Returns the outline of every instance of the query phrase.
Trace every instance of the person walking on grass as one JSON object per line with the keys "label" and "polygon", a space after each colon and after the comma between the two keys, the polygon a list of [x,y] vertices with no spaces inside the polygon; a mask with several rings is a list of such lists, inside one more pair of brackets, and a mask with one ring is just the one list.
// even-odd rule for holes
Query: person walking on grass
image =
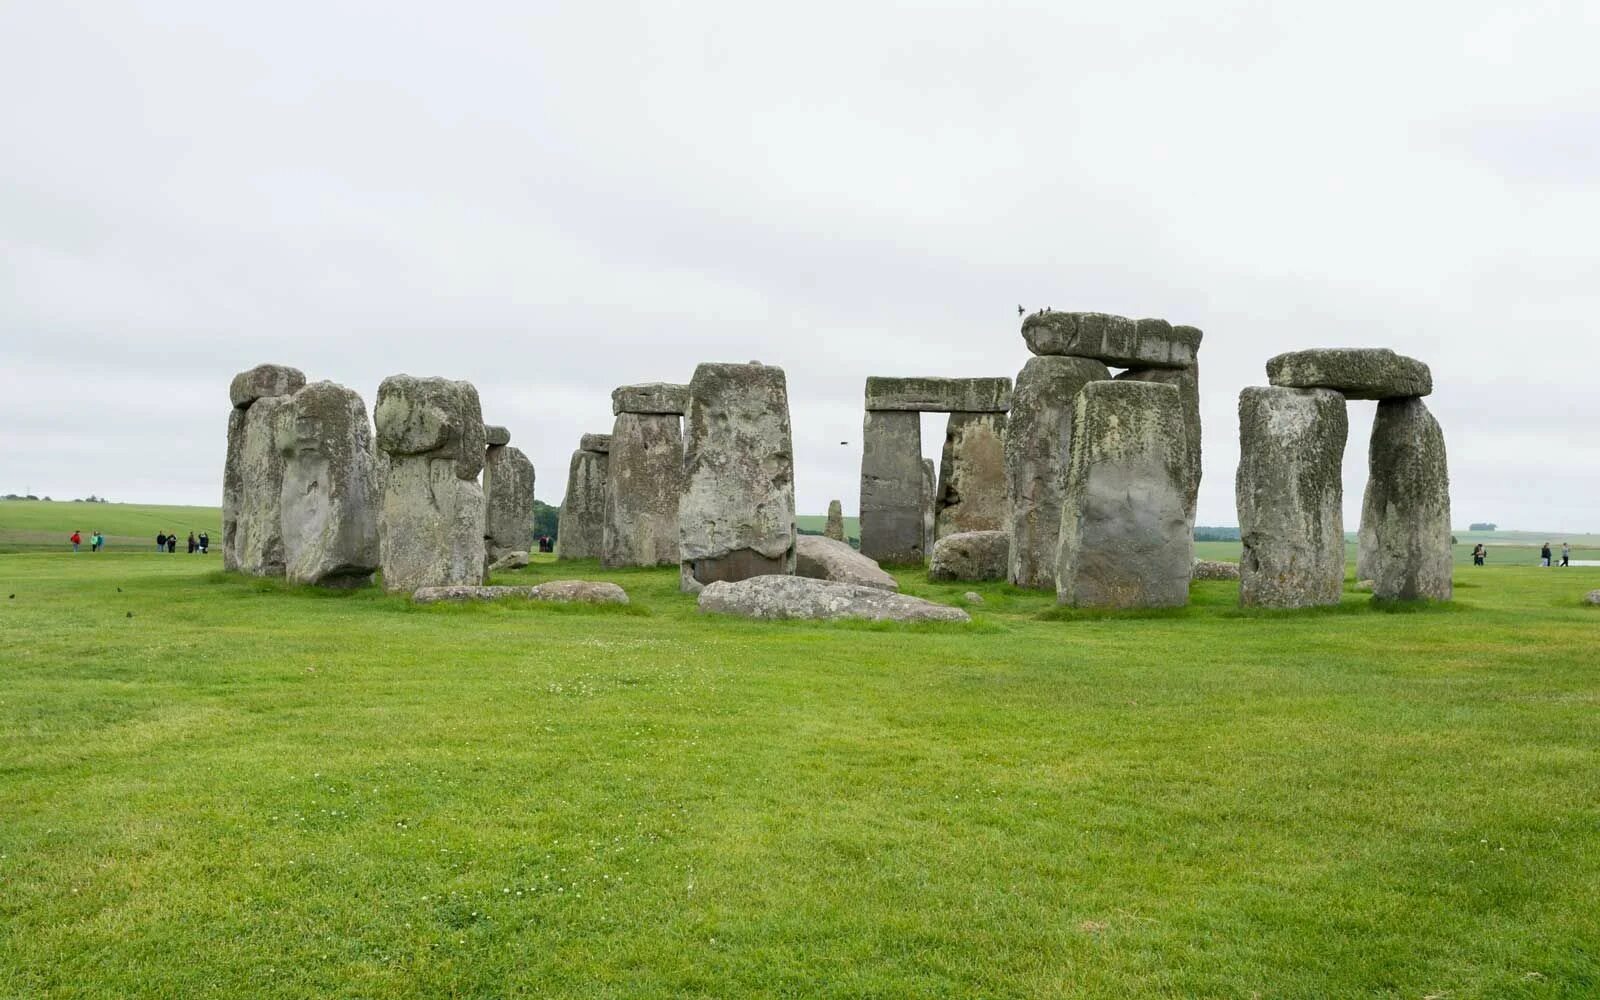
{"label": "person walking on grass", "polygon": [[1552,553],[1550,545],[1547,541],[1541,548],[1540,563],[1541,567],[1551,567]]}
{"label": "person walking on grass", "polygon": [[159,532],[156,538],[156,543],[158,552],[165,552],[167,539],[165,532]]}
{"label": "person walking on grass", "polygon": [[177,541],[175,532],[168,532],[168,546],[167,550],[169,554],[175,554]]}
{"label": "person walking on grass", "polygon": [[81,535],[76,529],[70,537],[70,541],[72,545],[73,552],[76,553],[80,550]]}
{"label": "person walking on grass", "polygon": [[1569,567],[1570,549],[1569,543],[1563,542],[1561,550],[1561,567]]}
{"label": "person walking on grass", "polygon": [[98,552],[102,550],[104,546],[104,538],[102,533],[96,529],[91,536],[91,547],[93,552]]}
{"label": "person walking on grass", "polygon": [[209,546],[209,537],[207,532],[202,531],[198,540],[200,554],[207,554]]}
{"label": "person walking on grass", "polygon": [[1485,566],[1486,548],[1484,544],[1480,542],[1475,547],[1472,554],[1473,558],[1473,564],[1476,566]]}
{"label": "person walking on grass", "polygon": [[188,536],[187,541],[187,550],[188,554],[195,554],[198,549],[198,542],[194,533],[191,531]]}

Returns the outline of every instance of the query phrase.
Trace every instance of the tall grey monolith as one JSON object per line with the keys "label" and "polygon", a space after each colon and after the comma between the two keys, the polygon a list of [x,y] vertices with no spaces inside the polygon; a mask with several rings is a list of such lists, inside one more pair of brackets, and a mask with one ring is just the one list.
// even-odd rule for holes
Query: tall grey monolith
{"label": "tall grey monolith", "polygon": [[824,529],[824,536],[833,540],[842,542],[846,541],[841,501],[835,499],[830,502]]}
{"label": "tall grey monolith", "polygon": [[380,383],[374,413],[378,449],[389,461],[380,519],[380,550],[384,589],[392,592],[413,591],[421,587],[482,584],[484,577],[485,498],[477,479],[484,463],[486,440],[478,392],[469,382],[395,374]]}
{"label": "tall grey monolith", "polygon": [[860,486],[860,552],[882,564],[921,564],[925,557],[923,522],[923,500],[920,413],[915,411],[866,411],[863,426],[863,450]]}
{"label": "tall grey monolith", "polygon": [[602,553],[605,518],[605,498],[609,464],[610,434],[584,434],[570,461],[568,479],[559,515],[556,551],[558,559],[598,559]]}
{"label": "tall grey monolith", "polygon": [[224,472],[222,553],[224,568],[260,576],[283,576],[286,570],[281,520],[281,494],[285,463],[274,442],[277,414],[289,396],[306,386],[304,374],[288,366],[265,364],[237,374],[230,383],[230,411]]}
{"label": "tall grey monolith", "polygon": [[1340,603],[1345,569],[1341,468],[1348,430],[1345,397],[1331,390],[1249,386],[1239,398],[1240,458],[1236,479],[1236,500],[1243,551],[1240,566],[1240,604],[1245,606],[1287,609]]}
{"label": "tall grey monolith", "polygon": [[796,557],[793,450],[786,377],[782,368],[757,364],[701,363],[690,381],[683,464],[684,484],[679,514],[682,587],[689,591],[715,581],[737,581],[756,576],[794,573]]}
{"label": "tall grey monolith", "polygon": [[502,435],[502,443],[489,445],[486,450],[482,481],[486,508],[485,531],[486,557],[491,563],[513,552],[531,552],[534,540],[534,507],[536,474],[533,464],[520,449],[509,445],[509,435]]}
{"label": "tall grey monolith", "polygon": [[325,380],[297,390],[276,413],[275,445],[285,461],[280,500],[286,576],[291,582],[346,589],[369,584],[380,563],[378,526],[381,488],[374,445],[365,405],[358,392]]}
{"label": "tall grey monolith", "polygon": [[1135,381],[1093,381],[1085,385],[1075,400],[1071,458],[1063,500],[1057,571],[1057,601],[1071,606],[1119,608],[1177,606],[1187,603],[1193,547],[1184,509],[1185,467],[1182,404],[1176,387]]}
{"label": "tall grey monolith", "polygon": [[1372,539],[1366,561],[1376,598],[1396,600],[1450,600],[1453,594],[1449,478],[1445,443],[1440,425],[1420,398],[1389,398],[1379,401],[1369,446],[1369,477],[1364,498],[1362,531]]}
{"label": "tall grey monolith", "polygon": [[937,497],[937,467],[931,458],[921,458],[920,462],[922,475],[921,498],[920,506],[922,527],[923,551],[930,559],[935,543],[935,516]]}
{"label": "tall grey monolith", "polygon": [[[1199,400],[1199,366],[1197,360],[1182,368],[1136,368],[1120,373],[1117,379],[1157,382],[1176,386],[1179,390],[1184,416],[1184,436],[1186,463],[1185,503],[1188,522],[1193,527],[1202,470],[1202,430]],[[1175,327],[1174,331],[1183,331],[1185,340],[1194,343],[1197,351],[1201,335],[1200,331],[1191,327]]]}
{"label": "tall grey monolith", "polygon": [[999,530],[1010,530],[1010,520],[1004,445],[1008,414],[1001,412],[952,412],[949,418],[941,459],[935,515],[935,539],[961,532]]}
{"label": "tall grey monolith", "polygon": [[668,382],[621,386],[611,395],[615,420],[611,434],[601,559],[606,568],[671,565],[679,563],[678,519],[683,480],[683,438],[680,420],[688,405],[688,387]]}
{"label": "tall grey monolith", "polygon": [[1061,519],[1061,505],[1069,462],[1075,397],[1086,383],[1112,377],[1103,362],[1069,356],[1037,356],[1030,358],[1017,377],[1005,434],[1004,452],[1010,514],[1009,580],[1019,587],[1054,589]]}

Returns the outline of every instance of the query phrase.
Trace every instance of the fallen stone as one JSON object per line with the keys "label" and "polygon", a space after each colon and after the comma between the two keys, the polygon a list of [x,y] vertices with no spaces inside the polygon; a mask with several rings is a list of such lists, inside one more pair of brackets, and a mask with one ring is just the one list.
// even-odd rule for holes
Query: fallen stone
{"label": "fallen stone", "polygon": [[1009,579],[1016,586],[1053,590],[1059,543],[1060,513],[1071,446],[1074,399],[1087,382],[1110,379],[1109,369],[1098,361],[1071,357],[1031,357],[1017,376],[1012,408],[1007,417],[1004,446],[1011,533]]}
{"label": "fallen stone", "polygon": [[1340,603],[1345,567],[1345,542],[1342,517],[1342,462],[1348,430],[1345,398],[1332,390],[1250,386],[1242,391],[1239,399],[1240,455],[1235,492],[1243,551],[1240,567],[1240,605],[1290,609]]}
{"label": "fallen stone", "polygon": [[828,620],[851,619],[902,621],[970,621],[970,616],[963,610],[873,587],[790,576],[767,575],[734,582],[716,581],[706,585],[699,595],[698,606],[701,613],[724,614],[766,620]]}
{"label": "fallen stone", "polygon": [[1012,386],[1010,378],[872,377],[866,380],[865,408],[870,411],[960,412],[1005,412],[1010,409],[1012,401]]}
{"label": "fallen stone", "polygon": [[864,416],[859,508],[861,553],[870,558],[890,565],[921,564],[925,561],[920,414],[916,412],[868,411]]}
{"label": "fallen stone", "polygon": [[672,565],[679,562],[678,525],[683,476],[683,440],[680,421],[676,415],[623,412],[615,417],[607,469],[601,557],[602,565],[608,568]]}
{"label": "fallen stone", "polygon": [[1319,388],[1335,390],[1350,399],[1377,400],[1392,398],[1426,396],[1432,392],[1431,372],[1426,364],[1384,348],[1359,349],[1312,349],[1281,354],[1268,360],[1266,368],[1271,385],[1298,388]]}
{"label": "fallen stone", "polygon": [[1005,459],[1006,414],[958,412],[950,415],[942,451],[935,514],[935,540],[957,532],[1009,530],[1010,514]]}
{"label": "fallen stone", "polygon": [[1197,328],[1185,326],[1174,327],[1162,319],[1134,319],[1096,312],[1053,312],[1032,314],[1023,322],[1022,335],[1030,351],[1037,355],[1073,356],[1098,360],[1110,366],[1127,368],[1186,367],[1195,363],[1202,335]]}
{"label": "fallen stone", "polygon": [[580,439],[580,450],[590,451],[601,454],[608,454],[611,448],[611,435],[604,433],[584,433]]}
{"label": "fallen stone", "polygon": [[1584,598],[1584,603],[1591,606],[1600,606],[1600,589],[1588,591]]}
{"label": "fallen stone", "polygon": [[536,477],[534,466],[524,453],[515,447],[502,445],[487,447],[482,479],[486,507],[485,544],[487,557],[493,561],[509,553],[531,551],[534,544],[535,483]]}
{"label": "fallen stone", "polygon": [[824,536],[835,541],[845,542],[845,535],[841,501],[833,499],[830,503],[824,530]]}
{"label": "fallen stone", "polygon": [[485,425],[484,432],[487,447],[492,447],[510,445],[510,432],[506,427],[498,425]]}
{"label": "fallen stone", "polygon": [[287,580],[336,589],[368,585],[380,564],[379,517],[381,480],[365,405],[357,392],[324,380],[300,388],[276,411],[275,444],[285,463],[279,503]]}
{"label": "fallen stone", "polygon": [[1240,580],[1240,564],[1231,562],[1197,559],[1194,564],[1192,575],[1192,580]]}
{"label": "fallen stone", "polygon": [[793,449],[786,377],[782,367],[704,362],[697,366],[690,383],[683,456],[684,483],[678,521],[678,541],[681,578],[704,584],[795,572],[796,546]]}
{"label": "fallen stone", "polygon": [[984,603],[984,598],[976,592],[968,591],[963,596],[963,600],[969,604],[980,605]]}
{"label": "fallen stone", "polygon": [[1375,598],[1394,600],[1450,600],[1453,592],[1448,462],[1440,426],[1420,398],[1386,399],[1379,402],[1369,445],[1369,476],[1363,504],[1363,530],[1369,529],[1372,547],[1364,561],[1372,574]]}
{"label": "fallen stone", "polygon": [[1370,579],[1360,579],[1354,584],[1353,589],[1360,592],[1371,592],[1374,588],[1374,581]]}
{"label": "fallen stone", "polygon": [[621,386],[613,390],[612,397],[613,415],[625,413],[668,415],[684,415],[688,410],[689,387],[681,384],[663,383],[646,383]]}
{"label": "fallen stone", "polygon": [[629,600],[623,589],[614,583],[573,580],[549,582],[533,586],[503,586],[459,585],[418,588],[412,595],[412,602],[420,604],[486,601],[509,599],[551,603],[628,604]]}
{"label": "fallen stone", "polygon": [[[1186,471],[1185,507],[1188,522],[1193,528],[1202,473],[1202,430],[1199,400],[1198,367],[1197,363],[1181,368],[1155,368],[1131,369],[1116,376],[1120,380],[1157,382],[1178,387],[1184,416]],[[1198,343],[1199,332],[1195,330],[1195,338]]]}
{"label": "fallen stone", "polygon": [[951,534],[939,539],[934,546],[929,571],[929,580],[981,582],[1006,579],[1010,562],[1010,537],[1006,531],[990,530]]}
{"label": "fallen stone", "polygon": [[608,476],[610,436],[585,434],[581,440],[583,444],[589,444],[591,438],[603,438],[607,449],[581,447],[574,452],[569,463],[569,474],[559,514],[556,548],[557,558],[563,560],[600,558],[603,548],[606,507],[606,485]]}
{"label": "fallen stone", "polygon": [[231,403],[236,408],[246,408],[261,398],[291,395],[306,385],[306,378],[300,370],[287,366],[271,364],[263,364],[235,375],[231,382],[229,392]]}
{"label": "fallen stone", "polygon": [[796,542],[796,576],[875,587],[888,590],[898,590],[898,580],[880,568],[877,562],[863,555],[844,542],[822,536],[800,535]]}
{"label": "fallen stone", "polygon": [[1183,504],[1186,469],[1183,448],[1183,415],[1178,389],[1168,385],[1132,381],[1093,381],[1084,386],[1075,403],[1071,460],[1063,503],[1057,574],[1058,602],[1077,607],[1128,608],[1180,606],[1187,602],[1194,547]]}
{"label": "fallen stone", "polygon": [[512,551],[503,555],[491,563],[489,569],[496,572],[524,568],[530,564],[530,554],[526,551]]}

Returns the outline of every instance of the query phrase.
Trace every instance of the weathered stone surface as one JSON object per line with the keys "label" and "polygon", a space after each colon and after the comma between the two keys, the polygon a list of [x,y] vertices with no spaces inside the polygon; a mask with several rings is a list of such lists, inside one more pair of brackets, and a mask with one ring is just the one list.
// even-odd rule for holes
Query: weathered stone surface
{"label": "weathered stone surface", "polygon": [[683,415],[688,411],[689,387],[681,384],[665,383],[645,383],[617,387],[612,394],[613,415],[625,413],[669,415]]}
{"label": "weathered stone surface", "polygon": [[281,520],[281,497],[286,462],[274,443],[277,415],[287,403],[289,396],[260,396],[245,409],[236,409],[229,422],[229,458],[225,469],[223,545],[225,568],[257,576],[284,576],[286,559]]}
{"label": "weathered stone surface", "polygon": [[1004,531],[976,531],[951,534],[938,540],[933,549],[929,571],[929,580],[974,582],[1007,579],[1010,562],[1011,537]]}
{"label": "weathered stone surface", "polygon": [[950,414],[942,453],[935,513],[935,540],[959,532],[1009,529],[1010,517],[1005,460],[1006,413],[965,413]]}
{"label": "weathered stone surface", "polygon": [[1197,559],[1194,563],[1191,578],[1195,580],[1239,580],[1241,575],[1239,563],[1222,561]]}
{"label": "weathered stone surface", "polygon": [[751,364],[701,363],[691,379],[684,452],[684,491],[679,513],[679,539],[682,578],[704,584],[795,572],[795,515],[793,450],[786,377],[780,367]]}
{"label": "weathered stone surface", "polygon": [[579,449],[604,454],[608,454],[611,448],[611,435],[603,433],[586,433],[581,436]]}
{"label": "weathered stone surface", "polygon": [[287,366],[271,364],[264,364],[235,375],[230,384],[230,399],[234,408],[246,408],[261,398],[291,395],[306,385],[306,378],[300,370]]}
{"label": "weathered stone surface", "polygon": [[519,449],[511,446],[491,446],[486,451],[482,483],[486,505],[485,543],[488,558],[496,561],[509,552],[530,552],[534,543],[534,507],[536,474],[533,464]]}
{"label": "weathered stone surface", "polygon": [[275,444],[285,463],[280,495],[280,510],[286,577],[292,582],[339,588],[367,585],[380,564],[378,521],[380,503],[376,456],[365,405],[357,392],[324,380],[305,386],[287,399],[275,416]]}
{"label": "weathered stone surface", "polygon": [[1372,545],[1368,557],[1376,598],[1396,600],[1450,600],[1453,592],[1448,463],[1444,439],[1439,424],[1420,398],[1380,400],[1369,446],[1369,477],[1363,504],[1363,528],[1370,526]]}
{"label": "weathered stone surface", "polygon": [[931,554],[935,541],[935,531],[937,496],[937,469],[932,459],[922,458],[920,462],[922,471],[921,506],[922,530],[924,561]]}
{"label": "weathered stone surface", "polygon": [[1097,381],[1086,384],[1075,402],[1071,459],[1063,501],[1061,536],[1057,570],[1057,601],[1073,606],[1119,608],[1181,606],[1187,602],[1193,547],[1183,504],[1185,473],[1182,406],[1177,388],[1156,383]]}
{"label": "weathered stone surface", "polygon": [[1321,388],[1339,391],[1347,398],[1374,400],[1393,398],[1426,396],[1432,392],[1431,371],[1425,363],[1382,348],[1368,349],[1313,349],[1280,354],[1267,361],[1267,374],[1272,385],[1299,388]]}
{"label": "weathered stone surface", "polygon": [[841,542],[845,542],[845,533],[841,502],[837,499],[830,502],[827,518],[824,530],[824,536],[830,539]]}
{"label": "weathered stone surface", "polygon": [[796,576],[849,583],[898,591],[898,582],[873,560],[859,553],[845,542],[821,536],[801,535],[796,540]]}
{"label": "weathered stone surface", "polygon": [[485,567],[485,498],[476,478],[484,463],[486,447],[478,393],[470,383],[401,375],[388,377],[380,385],[374,413],[378,449],[389,460],[380,519],[380,550],[384,589],[391,591],[414,591],[422,587],[482,584]]}
{"label": "weathered stone surface", "polygon": [[493,586],[471,585],[442,586],[418,588],[412,595],[413,602],[421,604],[452,602],[488,601],[508,599],[553,603],[628,604],[629,600],[624,590],[614,583],[574,580],[552,581],[534,586]]}
{"label": "weathered stone surface", "polygon": [[496,572],[524,568],[530,564],[530,553],[526,551],[512,551],[503,555],[491,562],[489,569]]}
{"label": "weathered stone surface", "polygon": [[879,377],[874,375],[866,380],[865,407],[868,411],[967,412],[1005,412],[1011,408],[1012,387],[1010,378]]}
{"label": "weathered stone surface", "polygon": [[925,558],[922,517],[922,472],[920,414],[916,412],[867,411],[863,426],[863,448],[860,487],[860,541],[862,554],[886,565],[921,564]]}
{"label": "weathered stone surface", "polygon": [[703,613],[725,614],[765,620],[818,619],[824,620],[851,619],[906,621],[969,621],[970,617],[965,611],[878,588],[792,576],[768,575],[735,582],[717,581],[705,586],[698,599],[698,608]]}
{"label": "weathered stone surface", "polygon": [[388,377],[380,385],[374,412],[378,450],[392,458],[414,456],[452,460],[456,477],[464,480],[476,479],[482,468],[487,446],[477,390],[471,383],[440,378],[420,378],[402,374]]}
{"label": "weathered stone surface", "polygon": [[1011,532],[1009,580],[1019,586],[1053,590],[1059,545],[1060,511],[1070,453],[1074,399],[1085,383],[1112,377],[1104,364],[1089,359],[1058,356],[1031,357],[1018,375],[1011,410],[1007,418],[1004,450]]}
{"label": "weathered stone surface", "polygon": [[503,446],[510,444],[510,432],[506,427],[498,425],[485,425],[484,429],[486,446],[490,447]]}
{"label": "weathered stone surface", "polygon": [[1202,432],[1199,397],[1199,383],[1198,362],[1192,365],[1177,369],[1169,368],[1130,369],[1118,375],[1117,379],[1138,381],[1157,382],[1178,387],[1184,417],[1186,472],[1185,507],[1188,523],[1193,529],[1198,495],[1202,472]]}
{"label": "weathered stone surface", "polygon": [[641,414],[624,412],[615,417],[604,500],[605,513],[601,555],[602,564],[609,568],[676,564],[679,560],[678,521],[683,478],[683,440],[679,418],[671,414]]}
{"label": "weathered stone surface", "polygon": [[1094,359],[1115,367],[1136,368],[1167,367],[1178,368],[1190,366],[1195,362],[1202,337],[1201,330],[1186,326],[1175,327],[1161,319],[1134,319],[1096,312],[1052,312],[1029,315],[1023,323],[1022,335],[1030,351],[1037,355],[1073,356]]}
{"label": "weathered stone surface", "polygon": [[1236,478],[1236,500],[1243,550],[1240,566],[1240,605],[1287,609],[1337,603],[1341,600],[1345,563],[1341,467],[1348,431],[1345,397],[1330,390],[1306,390],[1277,387],[1249,387],[1240,392],[1240,461]]}
{"label": "weathered stone surface", "polygon": [[984,603],[984,598],[976,592],[969,591],[963,594],[963,600],[969,604],[980,605]]}
{"label": "weathered stone surface", "polygon": [[1586,604],[1592,606],[1600,606],[1600,589],[1588,591],[1583,600]]}
{"label": "weathered stone surface", "polygon": [[559,515],[556,551],[558,559],[599,559],[603,549],[610,439],[610,435],[586,435],[581,440],[588,445],[590,438],[601,437],[605,439],[606,450],[581,448],[573,453],[569,465],[569,474]]}

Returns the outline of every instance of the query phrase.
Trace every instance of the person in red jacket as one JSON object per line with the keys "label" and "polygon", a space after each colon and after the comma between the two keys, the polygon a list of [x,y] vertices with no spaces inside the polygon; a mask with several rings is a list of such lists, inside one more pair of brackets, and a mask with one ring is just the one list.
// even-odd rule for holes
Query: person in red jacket
{"label": "person in red jacket", "polygon": [[74,553],[78,552],[81,541],[81,533],[75,530],[70,538]]}

